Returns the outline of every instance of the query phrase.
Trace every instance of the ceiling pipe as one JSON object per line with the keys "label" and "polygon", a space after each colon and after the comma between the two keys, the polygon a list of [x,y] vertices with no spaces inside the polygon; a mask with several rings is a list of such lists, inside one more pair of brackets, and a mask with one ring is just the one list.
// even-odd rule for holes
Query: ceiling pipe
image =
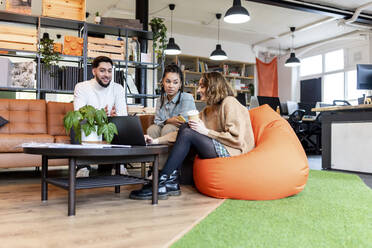
{"label": "ceiling pipe", "polygon": [[[329,17],[321,20],[296,28],[296,33],[306,31],[319,26],[322,25],[326,24],[335,20],[337,19],[334,17]],[[273,37],[263,40],[257,42],[251,45],[254,47],[259,45],[276,39],[285,37],[291,35],[291,32],[285,32],[280,34],[275,37]]]}
{"label": "ceiling pipe", "polygon": [[368,2],[368,3],[362,5],[356,9],[352,17],[351,18],[346,20],[342,19],[339,20],[338,23],[339,26],[348,26],[364,30],[370,30],[371,28],[371,26],[360,23],[355,23],[360,15],[361,15],[362,11],[370,7],[372,7],[372,2]]}
{"label": "ceiling pipe", "polygon": [[[301,57],[305,54],[311,50],[329,43],[345,40],[365,40],[366,38],[361,39],[362,35],[361,37],[362,32],[356,30],[351,32],[334,37],[315,42],[314,42],[310,44],[295,48],[299,57]],[[357,34],[359,34],[359,36],[354,36]]]}
{"label": "ceiling pipe", "polygon": [[370,7],[372,7],[372,2],[371,2],[364,4],[357,8],[352,17],[353,18],[351,18],[347,20],[345,20],[346,25],[347,24],[355,22],[358,18],[362,11]]}

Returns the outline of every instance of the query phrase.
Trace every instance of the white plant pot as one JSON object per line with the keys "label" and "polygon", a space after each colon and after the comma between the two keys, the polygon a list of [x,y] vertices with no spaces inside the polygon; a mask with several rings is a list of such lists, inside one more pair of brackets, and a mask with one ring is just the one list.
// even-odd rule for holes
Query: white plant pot
{"label": "white plant pot", "polygon": [[[102,143],[102,134],[100,135],[97,134],[97,132],[92,132],[90,135],[86,136],[83,130],[81,130],[82,134],[81,132],[81,139],[82,143]],[[97,131],[97,127],[96,125],[96,129]]]}
{"label": "white plant pot", "polygon": [[101,16],[95,16],[94,22],[97,24],[100,24],[101,22]]}

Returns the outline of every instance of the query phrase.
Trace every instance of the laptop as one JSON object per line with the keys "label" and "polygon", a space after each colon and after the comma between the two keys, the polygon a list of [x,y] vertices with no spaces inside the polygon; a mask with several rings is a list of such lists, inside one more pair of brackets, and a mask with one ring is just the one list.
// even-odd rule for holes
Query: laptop
{"label": "laptop", "polygon": [[118,135],[114,135],[114,137],[111,143],[113,144],[124,145],[140,146],[159,145],[157,144],[147,144],[145,140],[143,131],[141,123],[139,116],[117,116],[113,117],[109,117],[109,122],[114,123],[116,126],[118,131]]}

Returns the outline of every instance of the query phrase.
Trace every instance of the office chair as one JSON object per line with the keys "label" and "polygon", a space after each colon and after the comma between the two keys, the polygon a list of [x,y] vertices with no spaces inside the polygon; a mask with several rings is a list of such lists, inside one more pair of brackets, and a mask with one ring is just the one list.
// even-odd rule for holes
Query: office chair
{"label": "office chair", "polygon": [[[308,142],[307,143],[306,152],[311,152],[317,154],[321,154],[322,145],[321,142],[321,135],[322,129],[321,122],[322,114],[320,113],[313,122],[309,122],[307,127],[302,136],[300,140]],[[315,137],[315,143],[312,138],[312,137]]]}
{"label": "office chair", "polygon": [[303,118],[306,112],[305,110],[301,109],[297,109],[290,115],[289,116],[288,121],[291,126],[295,132],[298,137],[305,131],[303,124],[302,118]]}
{"label": "office chair", "polygon": [[333,100],[333,104],[334,106],[338,105],[343,106],[351,105],[348,101],[344,100]]}

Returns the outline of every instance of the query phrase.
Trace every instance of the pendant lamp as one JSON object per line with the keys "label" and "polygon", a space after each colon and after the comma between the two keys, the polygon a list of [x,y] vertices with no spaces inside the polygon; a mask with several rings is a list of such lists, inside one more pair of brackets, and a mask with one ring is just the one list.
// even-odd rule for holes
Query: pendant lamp
{"label": "pendant lamp", "polygon": [[291,38],[292,42],[291,49],[290,57],[286,60],[285,65],[287,67],[295,67],[300,66],[300,60],[295,56],[294,49],[294,35],[295,27],[290,27],[291,34]]}
{"label": "pendant lamp", "polygon": [[224,17],[224,21],[228,23],[236,24],[248,22],[250,20],[250,16],[248,11],[243,7],[241,5],[241,1],[239,0],[234,0],[233,2],[233,6],[227,10]]}
{"label": "pendant lamp", "polygon": [[212,60],[223,60],[227,59],[227,57],[226,53],[222,50],[220,42],[219,43],[220,26],[221,13],[217,13],[216,16],[216,17],[218,21],[218,41],[216,47],[216,49],[211,53],[210,58]]}
{"label": "pendant lamp", "polygon": [[181,50],[179,46],[175,43],[175,39],[172,36],[172,23],[173,11],[175,8],[175,4],[169,4],[169,8],[171,11],[171,38],[170,36],[169,41],[165,50],[164,51],[165,54],[168,55],[177,55],[181,53]]}

